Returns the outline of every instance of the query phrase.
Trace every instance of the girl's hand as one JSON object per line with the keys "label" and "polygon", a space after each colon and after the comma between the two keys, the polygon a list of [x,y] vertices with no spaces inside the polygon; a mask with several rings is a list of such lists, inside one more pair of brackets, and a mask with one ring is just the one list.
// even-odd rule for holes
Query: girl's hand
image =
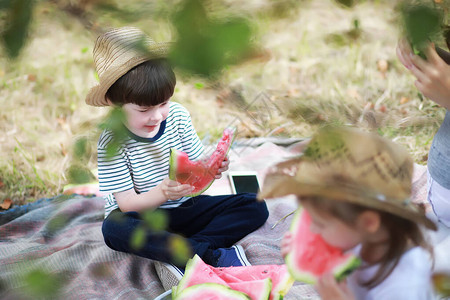
{"label": "girl's hand", "polygon": [[346,281],[344,280],[338,283],[332,274],[328,273],[330,274],[326,274],[319,279],[315,287],[320,295],[322,300],[355,300],[354,296],[349,289]]}
{"label": "girl's hand", "polygon": [[399,59],[405,67],[409,69],[412,74],[417,78],[415,85],[422,94],[433,101],[449,110],[450,108],[450,67],[438,54],[433,44],[429,45],[426,50],[426,54],[427,60],[424,60],[420,57],[414,54],[408,42],[404,39],[399,41],[396,51]]}
{"label": "girl's hand", "polygon": [[284,257],[291,251],[292,247],[292,233],[288,231],[284,235],[281,244],[281,253],[282,257]]}
{"label": "girl's hand", "polygon": [[187,184],[181,184],[176,181],[171,180],[167,177],[160,183],[160,187],[162,192],[164,196],[167,200],[175,200],[187,195],[189,195],[194,189],[195,188]]}
{"label": "girl's hand", "polygon": [[220,168],[218,170],[217,174],[215,175],[215,179],[220,179],[222,177],[222,173],[228,170],[228,169],[230,162],[227,156],[226,156],[222,162]]}

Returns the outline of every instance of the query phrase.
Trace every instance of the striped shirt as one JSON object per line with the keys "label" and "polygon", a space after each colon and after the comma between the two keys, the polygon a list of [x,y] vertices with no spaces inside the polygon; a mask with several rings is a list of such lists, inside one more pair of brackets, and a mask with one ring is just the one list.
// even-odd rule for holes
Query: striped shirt
{"label": "striped shirt", "polygon": [[[137,194],[145,192],[158,185],[169,173],[169,165],[170,149],[174,148],[188,154],[190,160],[197,160],[203,154],[203,146],[193,126],[189,112],[181,105],[171,101],[168,116],[161,124],[158,133],[152,138],[143,138],[135,135],[127,129],[128,135],[114,151],[112,155],[107,153],[108,145],[113,142],[113,133],[108,130],[103,131],[98,142],[98,171],[100,191],[105,193],[105,219],[110,212],[119,207],[113,194],[134,188]],[[160,208],[176,208],[189,198],[183,197],[176,200],[169,200],[160,206]]]}

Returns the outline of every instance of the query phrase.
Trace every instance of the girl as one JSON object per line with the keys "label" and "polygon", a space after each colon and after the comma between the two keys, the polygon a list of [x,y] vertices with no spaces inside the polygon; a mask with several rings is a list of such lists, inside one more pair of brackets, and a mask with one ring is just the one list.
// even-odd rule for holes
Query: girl
{"label": "girl", "polygon": [[[317,283],[316,288],[322,299],[433,299],[433,292],[431,282],[432,252],[423,235],[421,225],[435,230],[435,226],[410,200],[412,171],[413,163],[407,152],[396,144],[379,136],[350,129],[330,129],[321,131],[313,137],[303,156],[277,165],[266,177],[261,197],[277,197],[289,194],[297,195],[299,202],[312,218],[311,230],[319,234],[330,244],[347,251],[354,251],[362,260],[362,266],[343,281],[337,282],[331,274],[324,275]],[[292,243],[292,236],[287,232],[282,242],[282,255],[285,256],[290,250]]]}

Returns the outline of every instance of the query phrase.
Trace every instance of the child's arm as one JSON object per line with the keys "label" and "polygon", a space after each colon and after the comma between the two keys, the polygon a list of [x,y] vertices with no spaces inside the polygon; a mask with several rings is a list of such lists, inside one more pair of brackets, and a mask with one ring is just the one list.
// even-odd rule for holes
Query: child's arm
{"label": "child's arm", "polygon": [[349,289],[345,280],[338,283],[334,277],[333,274],[329,273],[321,277],[318,281],[315,287],[317,291],[320,295],[322,300],[351,300],[355,299],[353,294]]}
{"label": "child's arm", "polygon": [[146,192],[138,194],[132,189],[121,192],[114,193],[114,195],[121,211],[123,212],[132,211],[137,211],[137,212],[150,209],[155,209],[162,204],[169,200],[176,200],[191,193],[195,189],[191,186],[186,184],[181,184],[166,177],[162,182],[153,188]]}

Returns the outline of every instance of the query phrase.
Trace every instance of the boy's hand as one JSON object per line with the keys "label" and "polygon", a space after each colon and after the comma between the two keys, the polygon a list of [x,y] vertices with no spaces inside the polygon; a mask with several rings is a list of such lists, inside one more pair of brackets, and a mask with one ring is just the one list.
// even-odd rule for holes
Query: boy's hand
{"label": "boy's hand", "polygon": [[315,286],[316,290],[320,295],[322,300],[351,300],[355,299],[353,294],[349,289],[346,281],[344,280],[338,283],[334,277],[333,274],[329,273],[324,275],[320,278]]}
{"label": "boy's hand", "polygon": [[222,173],[228,170],[228,165],[229,167],[230,162],[227,156],[226,156],[222,162],[220,168],[218,170],[217,174],[215,175],[215,179],[220,179],[222,177]]}
{"label": "boy's hand", "polygon": [[160,184],[161,189],[163,194],[167,200],[175,200],[187,195],[189,195],[194,189],[195,188],[187,184],[181,184],[176,181],[172,180],[167,177]]}
{"label": "boy's hand", "polygon": [[292,233],[288,231],[288,232],[285,233],[282,239],[281,246],[281,253],[282,257],[284,257],[291,251],[292,247]]}

